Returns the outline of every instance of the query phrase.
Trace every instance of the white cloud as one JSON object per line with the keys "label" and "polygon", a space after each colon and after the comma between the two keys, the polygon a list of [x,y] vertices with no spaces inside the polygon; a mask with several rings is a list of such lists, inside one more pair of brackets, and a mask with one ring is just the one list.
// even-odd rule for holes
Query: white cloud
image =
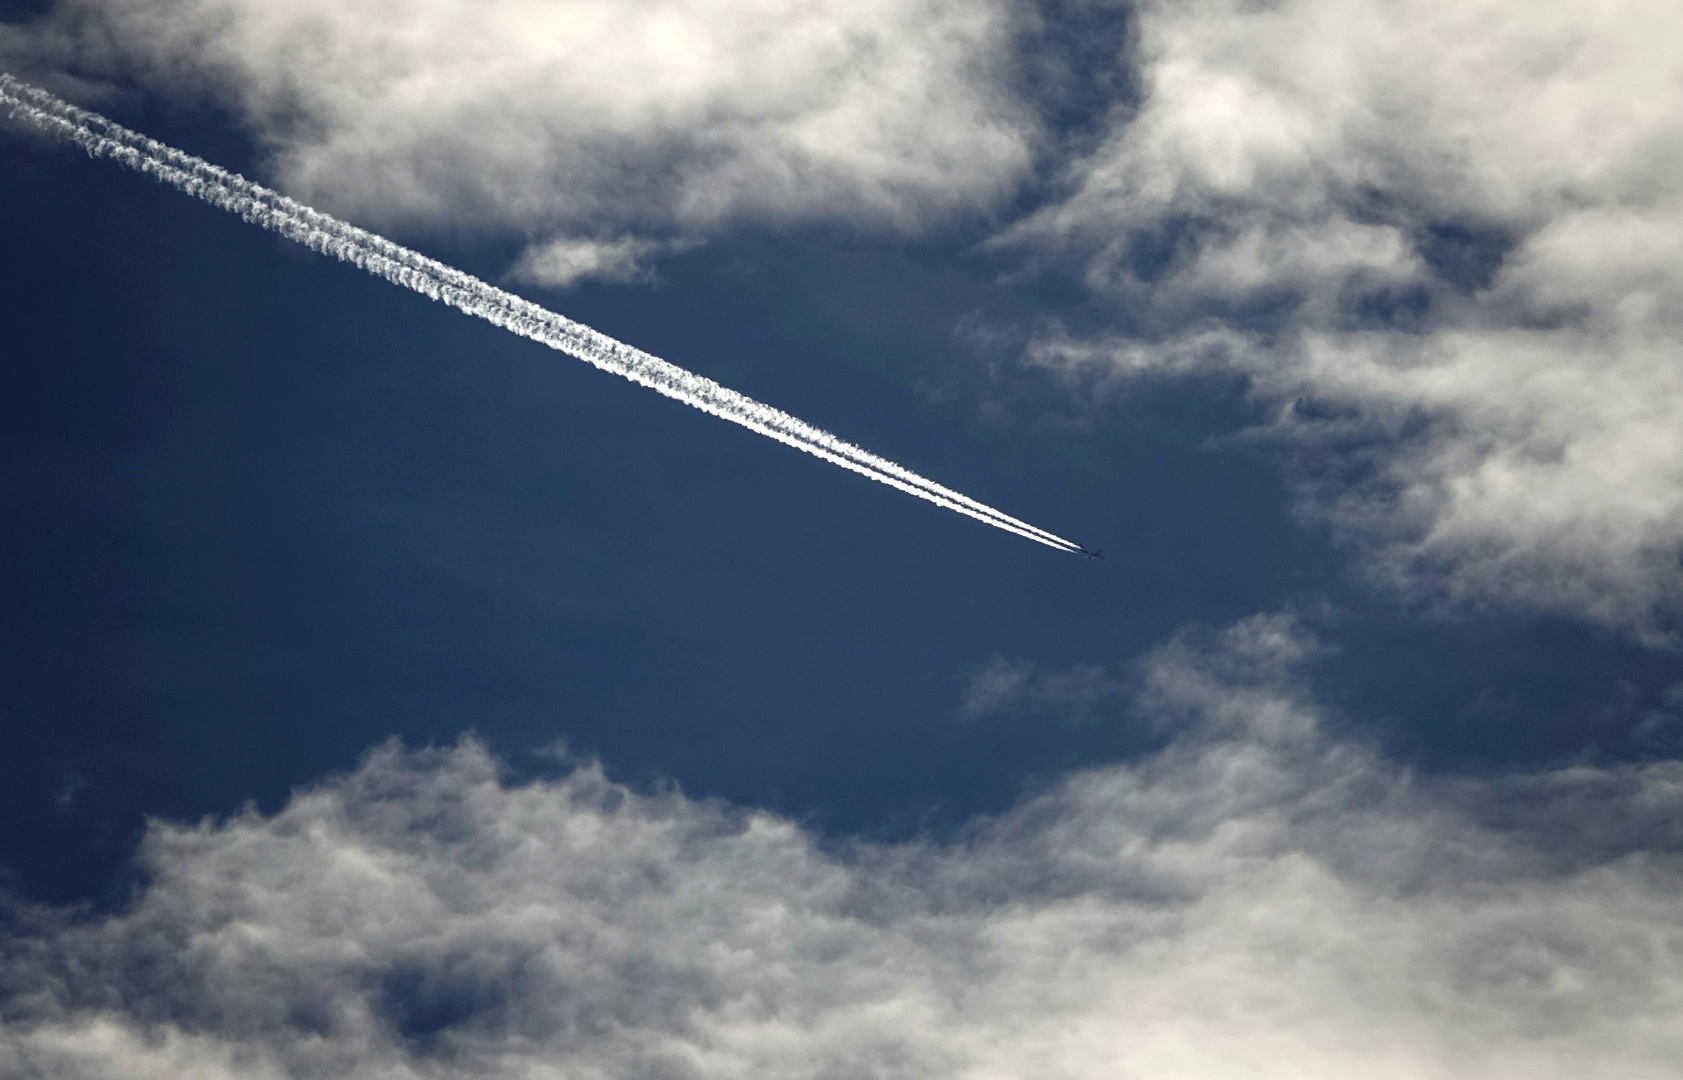
{"label": "white cloud", "polygon": [[621,282],[640,280],[651,275],[647,260],[659,251],[660,245],[633,237],[625,237],[614,240],[577,239],[561,237],[530,246],[508,273],[513,279],[551,287],[564,288],[588,279]]}
{"label": "white cloud", "polygon": [[[1683,594],[1683,173],[1683,92],[1672,42],[1683,38],[1683,7],[1660,0],[1432,3],[1427,0],[1201,0],[1142,6],[1139,53],[1145,98],[1075,172],[1073,194],[1029,220],[1012,237],[1041,251],[1080,253],[1091,288],[1114,301],[1126,334],[1073,341],[1048,333],[1034,357],[1064,370],[1127,373],[1214,365],[1248,374],[1258,394],[1281,405],[1280,430],[1329,448],[1322,435],[1368,435],[1356,458],[1340,451],[1331,481],[1308,486],[1312,503],[1371,545],[1383,574],[1451,597],[1517,599],[1651,631],[1654,613]],[[1369,470],[1360,484],[1343,475],[1353,464]],[[1321,423],[1291,406],[1306,399]]]}
{"label": "white cloud", "polygon": [[553,238],[636,232],[645,239],[692,235],[740,218],[775,223],[837,216],[876,227],[910,230],[958,209],[989,203],[1011,187],[1027,162],[1033,123],[995,80],[1008,25],[1003,4],[992,0],[479,0],[64,0],[39,38],[48,51],[72,50],[86,69],[134,71],[146,83],[174,92],[200,92],[231,106],[272,151],[273,176],[288,192],[374,225],[486,228],[538,237],[537,262]]}
{"label": "white cloud", "polygon": [[[1102,380],[1210,367],[1241,371],[1278,410],[1278,432],[1308,441],[1325,472],[1303,477],[1304,505],[1334,521],[1386,580],[1453,600],[1518,600],[1658,633],[1683,595],[1683,249],[1683,101],[1672,42],[1683,36],[1683,8],[1666,0],[1435,3],[1430,0],[1153,0],[1139,6],[1133,54],[1144,96],[1070,174],[1069,195],[1014,229],[1010,239],[1048,259],[1077,255],[1091,289],[1114,303],[1116,334],[1073,339],[1047,332],[1031,351],[1036,362]],[[1023,99],[1035,15],[1005,0],[483,0],[64,0],[32,37],[39,63],[91,73],[125,71],[164,91],[202,94],[231,106],[272,151],[273,174],[286,189],[377,226],[485,229],[529,240],[514,276],[559,287],[592,277],[633,281],[662,253],[731,223],[833,220],[912,230],[970,207],[999,207],[1053,140],[1037,118],[1050,104]],[[1058,81],[1105,80],[1063,67],[1109,63],[1102,52],[1048,46]],[[1081,4],[1053,14],[1077,22],[1108,5]]]}
{"label": "white cloud", "polygon": [[1680,763],[1517,777],[1497,784],[1430,785],[1325,732],[1293,669],[1313,646],[1287,618],[1260,616],[1204,644],[1188,637],[1160,650],[1140,668],[1141,709],[1183,733],[1167,750],[1132,765],[1089,769],[950,842],[824,845],[790,820],[665,792],[630,792],[587,765],[556,781],[509,785],[478,745],[410,754],[388,745],[352,773],[298,794],[282,812],[193,825],[154,824],[143,849],[150,880],[127,912],[103,918],[35,911],[3,943],[0,1073],[49,1077],[670,1077],[1265,1078],[1424,1077],[1670,1077],[1683,1050],[1683,886],[1675,824],[1683,795]]}

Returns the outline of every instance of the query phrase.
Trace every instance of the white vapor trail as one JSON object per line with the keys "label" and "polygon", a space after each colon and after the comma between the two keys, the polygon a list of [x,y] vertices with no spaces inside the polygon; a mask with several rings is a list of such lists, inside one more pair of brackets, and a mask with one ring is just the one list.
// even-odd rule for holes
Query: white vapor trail
{"label": "white vapor trail", "polygon": [[444,264],[298,202],[222,168],[134,132],[9,75],[0,72],[0,107],[15,119],[82,147],[90,156],[108,158],[306,246],[685,403],[930,502],[1060,550],[1079,552],[1080,546],[949,489],[799,419],[573,321]]}

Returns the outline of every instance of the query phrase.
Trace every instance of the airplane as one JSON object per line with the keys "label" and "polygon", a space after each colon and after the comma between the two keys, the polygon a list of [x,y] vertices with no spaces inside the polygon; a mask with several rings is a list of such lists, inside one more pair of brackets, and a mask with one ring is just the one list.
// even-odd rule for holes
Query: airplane
{"label": "airplane", "polygon": [[1090,551],[1084,547],[1078,546],[1078,552],[1090,560],[1101,560],[1104,558],[1102,549],[1099,549]]}

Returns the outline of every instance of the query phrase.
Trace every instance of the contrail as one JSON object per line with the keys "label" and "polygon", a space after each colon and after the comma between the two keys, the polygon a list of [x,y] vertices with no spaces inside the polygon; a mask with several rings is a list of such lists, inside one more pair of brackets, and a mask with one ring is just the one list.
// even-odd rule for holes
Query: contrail
{"label": "contrail", "polygon": [[949,489],[784,412],[591,329],[437,261],[305,205],[204,160],[156,141],[0,72],[0,104],[10,116],[77,145],[93,157],[108,158],[306,246],[692,406],[923,499],[1032,540],[1072,553],[1084,551],[1080,546]]}

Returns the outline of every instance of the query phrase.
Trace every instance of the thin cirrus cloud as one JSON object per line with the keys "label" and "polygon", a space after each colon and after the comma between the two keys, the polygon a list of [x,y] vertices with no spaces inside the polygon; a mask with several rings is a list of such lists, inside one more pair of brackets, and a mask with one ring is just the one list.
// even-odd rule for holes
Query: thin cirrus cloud
{"label": "thin cirrus cloud", "polygon": [[1683,8],[1660,2],[1510,4],[1292,0],[1268,6],[1216,0],[1142,5],[1137,53],[1143,96],[1138,109],[1118,117],[1103,147],[1073,167],[1071,194],[1034,215],[1005,239],[1042,258],[1077,257],[1090,290],[1113,305],[1118,330],[1079,333],[1048,324],[1033,358],[1088,385],[1183,371],[1238,370],[1276,411],[1276,432],[1301,440],[1329,467],[1300,475],[1306,504],[1361,544],[1381,578],[1446,599],[1521,601],[1662,635],[1683,591],[1683,342],[1683,101],[1672,42],[1683,36]]}
{"label": "thin cirrus cloud", "polygon": [[994,656],[970,680],[957,714],[961,720],[972,721],[1003,714],[1020,714],[1026,711],[1053,711],[1070,718],[1084,717],[1096,709],[1113,705],[1123,694],[1124,684],[1110,675],[1103,665],[1093,664],[1049,672],[1033,662]]}
{"label": "thin cirrus cloud", "polygon": [[926,0],[677,0],[632,4],[608,0],[494,0],[466,5],[448,0],[299,0],[64,0],[29,33],[38,54],[94,73],[129,71],[148,85],[177,94],[201,94],[233,107],[270,153],[271,175],[287,193],[378,226],[486,230],[534,238],[519,270],[526,281],[564,285],[594,274],[617,280],[636,273],[651,244],[683,241],[729,221],[783,222],[838,218],[892,230],[914,229],[962,208],[990,204],[1017,181],[1028,159],[1035,124],[993,76],[1006,59],[1008,13],[1004,4]]}
{"label": "thin cirrus cloud", "polygon": [[1149,655],[1137,673],[1140,712],[1178,737],[1134,764],[1089,769],[950,840],[830,845],[776,814],[614,784],[588,762],[556,779],[512,784],[478,744],[413,753],[390,744],[347,775],[299,792],[282,810],[190,825],[154,823],[142,850],[149,883],[125,912],[99,916],[41,909],[13,912],[0,970],[10,994],[0,1038],[0,1070],[12,1075],[95,1077],[435,1077],[571,1075],[705,1077],[1292,1077],[1670,1077],[1683,1047],[1683,915],[1677,763],[1544,773],[1467,786],[1431,785],[1328,733],[1298,671],[1316,645],[1289,616],[1256,616],[1208,638],[1183,637]]}

